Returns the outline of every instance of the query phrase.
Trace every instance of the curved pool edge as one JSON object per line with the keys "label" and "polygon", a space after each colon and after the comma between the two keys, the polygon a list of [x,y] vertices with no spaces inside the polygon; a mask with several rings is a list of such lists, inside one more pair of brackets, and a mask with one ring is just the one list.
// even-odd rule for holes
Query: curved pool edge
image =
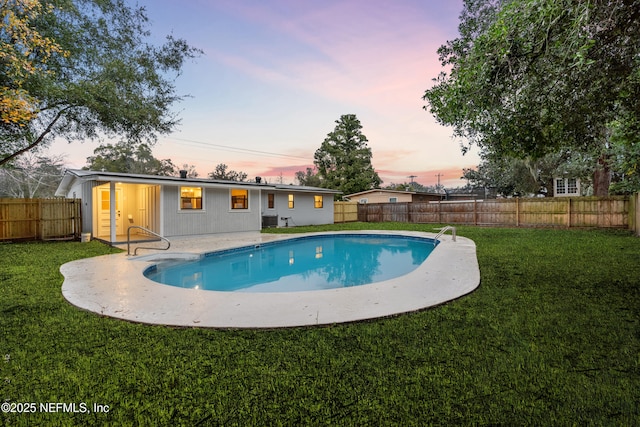
{"label": "curved pool edge", "polygon": [[[475,244],[472,240],[459,236],[454,243],[449,236],[443,236],[435,249],[425,261],[413,272],[392,280],[354,287],[318,291],[300,292],[252,293],[208,291],[180,288],[159,284],[144,277],[142,273],[154,259],[153,255],[130,259],[124,254],[108,255],[74,261],[63,265],[60,270],[65,278],[62,287],[63,296],[73,305],[102,315],[137,322],[173,326],[222,328],[270,328],[321,325],[358,321],[390,316],[420,310],[459,298],[475,290],[481,284]],[[300,237],[300,235],[273,235],[257,233],[240,239],[228,238],[213,250],[245,246],[249,244]],[[377,231],[368,230],[360,232],[348,231],[349,234],[395,234],[419,237],[434,238],[434,233],[383,230]],[[306,235],[331,234],[344,234],[344,232],[306,233]]]}

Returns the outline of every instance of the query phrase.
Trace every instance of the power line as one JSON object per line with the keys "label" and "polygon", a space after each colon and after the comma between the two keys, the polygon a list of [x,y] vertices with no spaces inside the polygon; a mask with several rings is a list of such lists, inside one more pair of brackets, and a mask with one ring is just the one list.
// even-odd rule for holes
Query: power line
{"label": "power line", "polygon": [[203,146],[207,148],[223,150],[235,152],[247,153],[264,156],[265,155],[275,157],[280,157],[298,159],[302,160],[309,161],[309,157],[304,157],[272,152],[257,150],[236,147],[206,142],[172,137],[171,140],[180,141],[176,143],[180,144],[182,142],[192,144],[195,144]]}

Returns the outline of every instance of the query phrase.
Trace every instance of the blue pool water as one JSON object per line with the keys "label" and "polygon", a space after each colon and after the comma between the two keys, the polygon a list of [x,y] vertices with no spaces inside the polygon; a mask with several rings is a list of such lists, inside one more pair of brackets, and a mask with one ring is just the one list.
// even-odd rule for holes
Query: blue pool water
{"label": "blue pool water", "polygon": [[221,291],[270,292],[286,292],[330,289],[368,284],[391,279],[407,274],[422,264],[435,247],[433,239],[394,235],[341,234],[309,236],[236,249],[209,253],[197,261],[166,262],[148,268],[144,273],[146,277],[160,283],[185,288]]}

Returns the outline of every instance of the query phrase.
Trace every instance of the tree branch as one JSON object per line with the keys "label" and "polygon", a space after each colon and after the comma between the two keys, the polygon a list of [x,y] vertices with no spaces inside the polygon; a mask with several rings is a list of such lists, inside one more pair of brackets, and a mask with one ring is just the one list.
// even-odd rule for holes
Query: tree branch
{"label": "tree branch", "polygon": [[53,119],[47,127],[34,142],[28,145],[28,146],[13,153],[4,158],[0,159],[0,166],[1,166],[24,153],[34,148],[42,142],[46,136],[48,134],[52,131],[53,127],[56,123],[62,116],[65,111],[71,108],[71,106],[69,106],[60,110],[59,110]]}

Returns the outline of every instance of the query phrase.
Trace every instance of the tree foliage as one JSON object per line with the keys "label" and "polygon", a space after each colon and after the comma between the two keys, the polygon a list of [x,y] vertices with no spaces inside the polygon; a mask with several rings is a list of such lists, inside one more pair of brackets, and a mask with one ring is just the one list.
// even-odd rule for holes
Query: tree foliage
{"label": "tree foliage", "polygon": [[334,130],[327,135],[320,148],[315,152],[314,161],[323,188],[340,189],[345,195],[379,187],[382,181],[373,167],[371,162],[372,154],[371,150],[367,145],[368,140],[361,132],[362,126],[355,114],[348,114],[340,117]]}
{"label": "tree foliage", "polygon": [[208,176],[211,179],[224,180],[240,182],[244,182],[247,178],[247,173],[240,171],[229,170],[228,165],[221,163],[216,166],[214,171],[209,173]]}
{"label": "tree foliage", "polygon": [[506,197],[514,196],[523,197],[538,195],[553,196],[553,178],[568,176],[575,178],[579,178],[584,189],[590,188],[594,165],[594,158],[578,153],[573,153],[568,150],[549,154],[537,159],[508,157],[484,154],[482,160],[477,169],[465,169],[462,178],[467,180],[472,187],[480,187],[488,190],[490,194]]}
{"label": "tree foliage", "polygon": [[615,194],[629,194],[640,191],[640,117],[627,117],[615,122],[611,126],[612,157],[615,161],[614,176],[614,181],[611,187],[611,192]]}
{"label": "tree foliage", "polygon": [[[20,119],[0,121],[0,165],[23,153],[47,143],[55,137],[65,138],[70,141],[118,136],[134,144],[155,142],[157,134],[168,133],[177,125],[178,119],[169,108],[183,97],[176,94],[174,82],[186,59],[196,57],[201,52],[191,47],[183,40],[168,36],[164,45],[156,46],[148,42],[147,17],[144,8],[132,8],[123,0],[42,0],[38,2],[23,0],[6,0],[4,12],[21,22],[21,27],[27,32],[22,41],[12,36],[8,18],[4,19],[0,34],[3,66],[1,86],[18,92],[18,99],[25,102],[24,110],[31,114],[19,114]],[[19,61],[6,61],[21,53],[26,57]],[[26,4],[43,4],[40,8],[27,9]]]}
{"label": "tree foliage", "polygon": [[25,89],[25,81],[31,76],[46,77],[53,72],[47,68],[47,63],[52,55],[68,55],[54,40],[42,35],[34,28],[34,24],[41,15],[52,11],[53,5],[44,6],[37,0],[0,0],[0,65],[0,122],[4,128],[23,127],[36,117],[39,100]]}
{"label": "tree foliage", "polygon": [[640,44],[637,36],[640,32],[640,0],[597,0],[592,2],[568,0],[466,0],[459,29],[460,37],[439,48],[441,63],[451,69],[437,76],[434,86],[424,94],[428,109],[442,124],[452,126],[456,135],[469,141],[464,150],[475,144],[485,151],[504,156],[539,158],[566,148],[599,154],[598,158],[603,170],[607,168],[606,152],[610,144],[610,123],[619,117],[621,110],[637,116],[640,112]]}
{"label": "tree foliage", "polygon": [[305,171],[299,171],[295,173],[296,180],[298,181],[299,185],[304,186],[318,187],[322,187],[322,181],[317,172],[313,168],[307,167]]}
{"label": "tree foliage", "polygon": [[116,172],[165,176],[171,176],[176,175],[177,169],[170,159],[160,160],[154,157],[150,148],[147,144],[142,143],[135,146],[124,142],[114,144],[109,144],[101,145],[94,150],[94,156],[87,157],[87,165],[84,169],[100,171]]}

